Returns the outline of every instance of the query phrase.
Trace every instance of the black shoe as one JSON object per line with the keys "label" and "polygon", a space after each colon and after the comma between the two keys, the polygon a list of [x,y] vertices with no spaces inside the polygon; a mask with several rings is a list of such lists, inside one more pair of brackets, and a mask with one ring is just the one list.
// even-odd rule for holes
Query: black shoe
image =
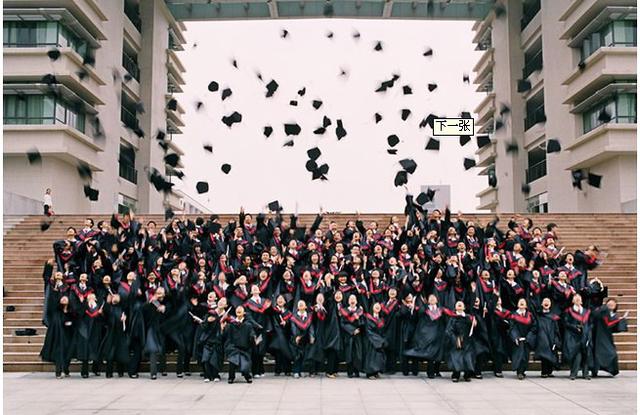
{"label": "black shoe", "polygon": [[113,378],[113,374],[106,374],[106,378]]}
{"label": "black shoe", "polygon": [[124,373],[118,373],[118,377],[120,378],[124,377]]}
{"label": "black shoe", "polygon": [[459,382],[459,378],[452,378],[452,380],[454,383],[458,383]]}
{"label": "black shoe", "polygon": [[183,378],[184,374],[182,373],[178,373],[176,374],[178,378]]}
{"label": "black shoe", "polygon": [[349,373],[347,374],[348,378],[353,378],[353,374],[351,373]]}
{"label": "black shoe", "polygon": [[542,373],[541,378],[546,378],[549,376],[547,374],[543,374]]}
{"label": "black shoe", "polygon": [[403,372],[405,371],[402,372],[403,376],[409,376],[409,372]]}
{"label": "black shoe", "polygon": [[192,375],[191,372],[187,371],[183,374],[186,376],[190,377]]}
{"label": "black shoe", "polygon": [[418,372],[415,371],[413,372],[412,373],[413,376],[418,376]]}
{"label": "black shoe", "polygon": [[467,377],[464,377],[464,381],[467,382],[471,382],[471,378]]}
{"label": "black shoe", "polygon": [[503,378],[503,376],[502,372],[497,372],[496,371],[495,376],[499,378]]}
{"label": "black shoe", "polygon": [[518,374],[517,377],[519,380],[523,380],[524,379],[524,375],[522,374]]}
{"label": "black shoe", "polygon": [[233,384],[235,381],[235,379],[230,379],[232,378],[228,379],[228,384]]}
{"label": "black shoe", "polygon": [[359,378],[360,376],[360,375],[357,371],[354,375],[355,378]]}
{"label": "black shoe", "polygon": [[570,376],[570,380],[574,381],[576,378],[575,376]]}
{"label": "black shoe", "polygon": [[428,378],[430,379],[434,379],[435,377],[436,376],[432,374],[428,374]]}
{"label": "black shoe", "polygon": [[251,377],[249,376],[247,377],[245,377],[246,383],[251,384],[253,381]]}
{"label": "black shoe", "polygon": [[155,380],[157,379],[157,375],[151,375],[150,378],[151,380]]}
{"label": "black shoe", "polygon": [[547,377],[552,378],[556,377],[555,376],[555,375],[551,373],[547,375]]}
{"label": "black shoe", "polygon": [[94,375],[98,377],[102,375],[98,372],[93,372]]}
{"label": "black shoe", "polygon": [[84,379],[88,378],[90,376],[87,374],[83,374],[80,376]]}
{"label": "black shoe", "polygon": [[481,374],[476,374],[473,376],[477,379],[483,379],[483,375],[480,373]]}
{"label": "black shoe", "polygon": [[587,375],[582,377],[584,378],[583,379],[587,380],[591,380],[591,376]]}
{"label": "black shoe", "polygon": [[129,374],[129,377],[133,379],[136,379],[140,376],[137,374]]}
{"label": "black shoe", "polygon": [[162,372],[161,376],[162,375],[164,377],[165,377],[169,374],[166,372]]}
{"label": "black shoe", "polygon": [[442,377],[442,374],[439,372],[437,372],[436,375],[436,377]]}

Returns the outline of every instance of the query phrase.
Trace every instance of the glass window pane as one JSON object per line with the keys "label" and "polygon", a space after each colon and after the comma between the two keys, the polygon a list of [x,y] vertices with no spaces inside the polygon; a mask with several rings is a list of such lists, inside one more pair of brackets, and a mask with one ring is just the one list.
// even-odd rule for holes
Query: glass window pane
{"label": "glass window pane", "polygon": [[43,109],[42,111],[43,117],[47,117],[52,118],[54,117],[54,112],[55,102],[53,98],[46,95],[43,99]]}
{"label": "glass window pane", "polygon": [[59,102],[57,102],[55,108],[56,120],[62,123],[66,123],[66,108]]}
{"label": "glass window pane", "polygon": [[611,46],[613,43],[613,33],[612,24],[606,25],[602,32],[602,42],[604,47]]}
{"label": "glass window pane", "polygon": [[15,117],[16,103],[16,96],[14,95],[4,95],[3,97],[4,117]]}

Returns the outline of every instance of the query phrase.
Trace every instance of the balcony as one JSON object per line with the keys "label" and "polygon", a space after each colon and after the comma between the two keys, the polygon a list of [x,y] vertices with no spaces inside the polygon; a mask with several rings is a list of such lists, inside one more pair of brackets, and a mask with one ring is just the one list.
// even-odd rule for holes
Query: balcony
{"label": "balcony", "polygon": [[476,73],[476,79],[484,77],[487,73],[491,71],[494,63],[493,57],[494,49],[490,48],[483,53],[478,61],[472,70]]}
{"label": "balcony", "polygon": [[598,21],[598,15],[608,8],[628,8],[631,2],[628,0],[573,0],[567,9],[558,19],[564,23],[564,31],[559,38],[564,39],[570,39],[578,37],[581,31],[585,29],[590,24]]}
{"label": "balcony", "polygon": [[482,100],[474,110],[477,115],[475,122],[478,126],[482,125],[491,118],[493,117],[495,110],[495,93],[488,93]]}
{"label": "balcony", "polygon": [[576,68],[562,84],[567,86],[567,99],[562,103],[567,104],[571,104],[582,101],[588,97],[594,92],[613,81],[622,80],[636,79],[637,75],[636,59],[637,55],[637,47],[602,47],[595,52],[584,61],[585,66],[583,70]]}
{"label": "balcony", "polygon": [[546,117],[544,109],[544,103],[542,103],[529,110],[528,108],[525,120],[525,131],[529,129],[535,125],[546,121]]}
{"label": "balcony", "polygon": [[546,159],[531,166],[526,169],[526,183],[530,183],[547,175],[547,164]]}
{"label": "balcony", "polygon": [[601,163],[611,158],[623,155],[635,155],[637,151],[637,139],[636,132],[637,124],[608,123],[599,126],[585,134],[575,139],[576,140],[564,149],[570,151],[570,158],[567,169],[573,170],[587,168]]}
{"label": "balcony", "polygon": [[541,9],[541,0],[523,0],[523,9],[521,21],[521,30],[523,31],[534,19],[539,13]]}
{"label": "balcony", "polygon": [[124,7],[124,13],[132,24],[137,30],[140,34],[142,32],[141,27],[142,29],[142,23],[141,19],[138,5],[129,2],[125,0]]}
{"label": "balcony", "polygon": [[185,124],[181,117],[179,112],[170,110],[166,109],[167,119],[172,121],[171,122],[177,127],[183,127],[186,125]]}
{"label": "balcony", "polygon": [[126,127],[131,129],[135,129],[139,127],[139,121],[134,111],[131,110],[121,105],[121,118],[120,118],[122,122]]}
{"label": "balcony", "polygon": [[123,52],[122,57],[122,66],[136,81],[140,82],[140,70],[138,66],[137,60],[127,54]]}
{"label": "balcony", "polygon": [[137,179],[138,173],[134,166],[124,163],[121,160],[119,163],[119,177],[123,178],[128,181],[134,184],[137,184]]}
{"label": "balcony", "polygon": [[176,79],[179,81],[182,80],[182,74],[187,71],[186,69],[175,52],[171,49],[167,49],[167,66],[172,74],[177,75]]}
{"label": "balcony", "polygon": [[495,211],[498,204],[498,192],[497,188],[488,187],[476,194],[476,197],[479,198],[479,203],[476,209],[479,210],[488,210]]}
{"label": "balcony", "polygon": [[[83,64],[83,58],[71,48],[60,48],[61,56],[57,61],[53,62],[47,57],[48,47],[39,48],[5,48],[3,52],[3,78],[5,83],[35,83],[42,82],[43,74],[54,73],[58,82],[66,86],[85,101],[92,105],[103,105],[104,103],[101,99],[101,86],[106,85],[95,70]],[[87,76],[81,81],[77,74],[82,68],[87,72]]]}
{"label": "balcony", "polygon": [[523,79],[527,79],[531,74],[542,69],[543,65],[543,52],[541,48],[539,51],[535,53],[532,57],[528,58],[525,55],[525,64],[523,70]]}
{"label": "balcony", "polygon": [[495,160],[497,154],[496,147],[496,143],[493,139],[490,144],[476,150],[475,154],[478,155],[478,161],[476,165],[478,167],[487,167],[493,164]]}

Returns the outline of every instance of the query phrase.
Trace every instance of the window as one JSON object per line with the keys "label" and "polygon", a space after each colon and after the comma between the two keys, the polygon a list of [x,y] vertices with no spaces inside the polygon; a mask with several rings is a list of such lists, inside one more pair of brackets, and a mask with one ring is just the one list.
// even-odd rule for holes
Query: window
{"label": "window", "polygon": [[521,20],[521,30],[523,30],[533,19],[541,9],[541,0],[525,0],[523,3],[523,12]]}
{"label": "window", "polygon": [[583,133],[586,133],[605,123],[605,122],[599,118],[604,109],[611,117],[610,123],[637,123],[637,112],[636,108],[637,102],[637,94],[621,94],[610,98],[593,107],[587,111],[583,113]]}
{"label": "window", "polygon": [[122,194],[118,194],[118,213],[121,215],[131,211],[135,213],[136,211],[137,201],[134,199],[129,197]]}
{"label": "window", "polygon": [[27,125],[66,124],[81,132],[84,132],[85,124],[85,114],[78,109],[72,104],[66,102],[58,98],[42,95],[3,95],[3,102],[4,106],[3,121],[5,125]]}
{"label": "window", "polygon": [[584,60],[596,51],[602,47],[622,46],[623,47],[633,47],[637,45],[637,33],[636,35],[637,23],[635,20],[620,20],[610,22],[598,31],[583,40],[581,59]]}
{"label": "window", "polygon": [[138,81],[140,81],[140,70],[137,61],[137,57],[130,55],[123,51],[122,58],[122,63],[123,67],[132,77]]}
{"label": "window", "polygon": [[136,1],[130,0],[125,0],[124,5],[124,12],[125,14],[137,30],[141,33],[141,20],[140,16],[139,5],[134,2]]}
{"label": "window", "polygon": [[543,65],[543,61],[542,46],[540,49],[535,51],[531,53],[525,53],[525,61],[523,71],[523,79],[527,78],[534,72],[542,69]]}
{"label": "window", "polygon": [[121,120],[126,127],[133,130],[137,129],[139,126],[139,120],[137,119],[136,110],[134,104],[130,102],[123,92],[121,95]]}
{"label": "window", "polygon": [[3,47],[70,47],[85,58],[88,52],[88,47],[87,42],[82,39],[61,23],[56,21],[3,21]]}
{"label": "window", "polygon": [[542,144],[528,151],[527,155],[528,161],[528,165],[526,171],[526,180],[528,184],[542,177],[546,176],[547,172],[546,157],[546,144]]}
{"label": "window", "polygon": [[[529,129],[538,123],[546,121],[546,116],[544,106],[544,100],[535,99],[535,98],[526,102],[526,112],[525,127],[525,131]],[[543,93],[539,95],[543,98]]]}
{"label": "window", "polygon": [[548,194],[545,192],[527,199],[527,212],[532,213],[548,213]]}
{"label": "window", "polygon": [[137,184],[137,171],[135,168],[135,149],[128,144],[120,143],[119,168],[119,176],[127,180],[132,183]]}

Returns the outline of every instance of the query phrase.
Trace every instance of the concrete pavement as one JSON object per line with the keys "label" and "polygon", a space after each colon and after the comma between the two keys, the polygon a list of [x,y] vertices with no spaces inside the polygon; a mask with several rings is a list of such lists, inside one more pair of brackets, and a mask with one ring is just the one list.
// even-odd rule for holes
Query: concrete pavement
{"label": "concrete pavement", "polygon": [[636,414],[636,372],[626,371],[614,378],[568,381],[567,372],[559,372],[555,379],[542,379],[534,371],[523,381],[518,381],[512,373],[505,373],[505,378],[499,379],[489,375],[482,380],[455,384],[447,377],[430,381],[423,375],[419,377],[386,376],[379,380],[348,379],[344,374],[333,380],[323,377],[295,379],[269,375],[249,385],[240,380],[234,385],[226,384],[226,377],[221,383],[204,383],[198,375],[178,380],[173,373],[152,382],[145,373],[140,379],[94,377],[84,380],[76,372],[69,378],[56,380],[53,373],[4,373],[4,413],[26,415],[65,414],[97,414],[130,415],[136,414],[173,415],[183,414],[196,415],[336,415],[340,414],[359,415],[455,415],[474,414],[527,415],[531,414],[558,415],[591,414],[605,415]]}

